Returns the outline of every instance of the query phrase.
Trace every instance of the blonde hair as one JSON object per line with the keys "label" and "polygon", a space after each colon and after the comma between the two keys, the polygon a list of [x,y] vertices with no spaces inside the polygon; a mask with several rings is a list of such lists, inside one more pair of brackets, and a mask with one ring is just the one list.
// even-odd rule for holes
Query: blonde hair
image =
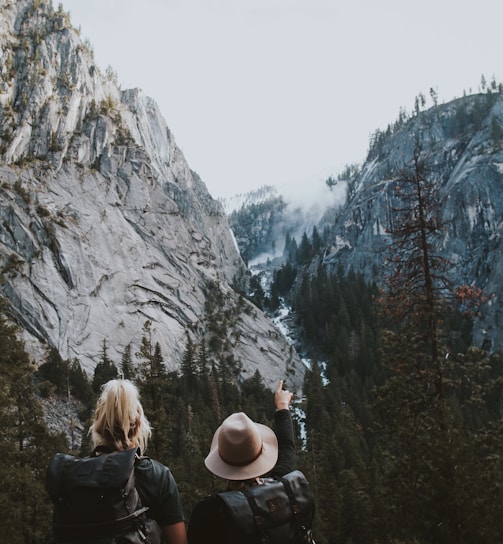
{"label": "blonde hair", "polygon": [[139,447],[142,453],[146,450],[151,433],[150,425],[144,414],[137,387],[129,380],[116,379],[108,381],[103,387],[95,409],[95,419],[90,429],[91,436],[94,447],[103,446],[118,451]]}

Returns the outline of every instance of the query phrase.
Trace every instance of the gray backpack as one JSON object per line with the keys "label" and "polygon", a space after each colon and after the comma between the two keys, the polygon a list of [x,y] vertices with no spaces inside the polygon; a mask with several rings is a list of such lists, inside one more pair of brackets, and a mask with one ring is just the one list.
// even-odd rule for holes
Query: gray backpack
{"label": "gray backpack", "polygon": [[146,515],[148,508],[143,506],[135,485],[135,464],[139,458],[139,450],[131,449],[125,451],[115,452],[84,458],[79,458],[65,454],[57,453],[49,463],[46,479],[46,488],[54,506],[52,542],[68,544],[73,543],[156,544],[161,543],[161,530],[157,523]]}
{"label": "gray backpack", "polygon": [[302,472],[296,470],[282,477],[270,478],[265,478],[262,485],[251,486],[238,491],[229,491],[218,493],[218,497],[224,502],[232,524],[232,534],[240,533],[240,544],[309,544],[314,543],[312,535],[312,526],[314,514],[314,501],[308,482]]}

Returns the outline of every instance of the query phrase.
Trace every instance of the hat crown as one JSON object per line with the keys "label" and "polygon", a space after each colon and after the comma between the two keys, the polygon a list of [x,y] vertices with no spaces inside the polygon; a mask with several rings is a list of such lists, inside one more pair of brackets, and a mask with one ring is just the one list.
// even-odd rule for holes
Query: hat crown
{"label": "hat crown", "polygon": [[219,455],[224,462],[234,466],[245,466],[254,461],[258,458],[262,451],[263,444],[261,435],[257,426],[247,415],[241,412],[229,416],[222,424],[218,438],[218,451]]}
{"label": "hat crown", "polygon": [[254,422],[243,412],[230,414],[217,429],[214,434],[208,455],[205,459],[205,465],[215,475],[230,480],[248,480],[262,475],[272,470],[277,460],[278,454],[278,442],[274,431],[266,425]]}

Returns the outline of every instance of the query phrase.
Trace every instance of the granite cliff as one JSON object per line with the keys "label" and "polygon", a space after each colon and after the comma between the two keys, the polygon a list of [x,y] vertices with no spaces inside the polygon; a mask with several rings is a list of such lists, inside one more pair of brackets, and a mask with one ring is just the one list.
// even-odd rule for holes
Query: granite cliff
{"label": "granite cliff", "polygon": [[390,241],[388,231],[392,221],[392,194],[394,183],[400,172],[411,169],[414,155],[418,153],[426,169],[428,179],[436,186],[438,198],[436,206],[440,221],[444,225],[443,234],[431,249],[450,263],[449,278],[453,285],[474,285],[481,289],[486,300],[474,327],[474,345],[491,350],[503,350],[503,286],[500,280],[503,272],[503,167],[503,95],[500,88],[495,85],[485,93],[467,96],[416,113],[408,119],[402,119],[385,131],[377,131],[372,139],[367,159],[351,179],[340,181],[347,185],[347,199],[343,206],[324,215],[324,224],[331,223],[330,241],[321,259],[326,266],[334,268],[341,266],[363,272],[370,281],[382,274],[383,253],[380,249]]}
{"label": "granite cliff", "polygon": [[324,240],[323,246],[309,267],[314,275],[320,263],[332,270],[352,270],[363,273],[367,280],[381,285],[386,274],[384,249],[390,242],[390,229],[396,219],[393,210],[397,205],[393,195],[397,180],[405,172],[412,172],[415,153],[424,166],[427,179],[434,186],[438,199],[435,206],[439,221],[443,226],[442,236],[436,237],[432,251],[450,263],[447,276],[452,286],[471,285],[481,289],[483,303],[474,325],[473,343],[490,351],[503,351],[503,288],[500,281],[503,271],[502,227],[503,223],[503,87],[494,82],[482,93],[470,95],[428,108],[420,108],[411,115],[404,113],[384,131],[378,130],[371,137],[368,155],[361,165],[350,165],[340,174],[329,179],[318,204],[330,207],[310,223],[298,220],[295,208],[280,205],[285,195],[269,189],[269,200],[253,200],[253,194],[247,195],[238,211],[233,211],[230,217],[241,252],[252,261],[267,250],[271,256],[273,247],[280,256],[274,266],[280,266],[287,233],[301,243],[300,226],[309,237],[314,223]]}
{"label": "granite cliff", "polygon": [[[127,343],[137,348],[147,323],[153,340],[159,343],[168,368],[179,368],[188,333],[193,342],[210,341],[217,319],[223,347],[214,355],[222,360],[229,356],[241,366],[240,379],[259,370],[268,386],[288,372],[297,386],[302,382],[303,364],[267,317],[235,291],[246,282],[246,268],[238,254],[222,205],[213,199],[197,174],[190,169],[154,100],[137,89],[121,90],[113,70],[101,71],[95,64],[90,44],[83,42],[64,11],[43,0],[0,1],[0,262],[3,281],[0,288],[10,313],[19,324],[28,349],[39,363],[49,346],[57,349],[63,358],[77,358],[88,371],[92,371],[105,339],[110,357],[118,363]],[[218,293],[219,313],[208,304]]]}

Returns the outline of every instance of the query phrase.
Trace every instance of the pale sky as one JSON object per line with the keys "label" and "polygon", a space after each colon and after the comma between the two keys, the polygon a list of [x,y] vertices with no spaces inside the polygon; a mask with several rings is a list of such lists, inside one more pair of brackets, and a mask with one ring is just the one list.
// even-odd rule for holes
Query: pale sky
{"label": "pale sky", "polygon": [[430,87],[436,89],[440,103],[479,89],[482,73],[488,81],[503,82],[503,0],[215,0],[61,0],[64,10],[70,12],[72,22],[93,45],[96,62],[104,70],[109,65],[115,70],[122,88],[139,87],[156,101],[190,167],[200,175],[214,198],[245,192],[263,185],[275,185],[281,188],[320,185],[330,175],[336,176],[346,164],[364,162],[371,133],[395,121],[402,106],[411,113],[416,95],[422,92],[431,106]]}

